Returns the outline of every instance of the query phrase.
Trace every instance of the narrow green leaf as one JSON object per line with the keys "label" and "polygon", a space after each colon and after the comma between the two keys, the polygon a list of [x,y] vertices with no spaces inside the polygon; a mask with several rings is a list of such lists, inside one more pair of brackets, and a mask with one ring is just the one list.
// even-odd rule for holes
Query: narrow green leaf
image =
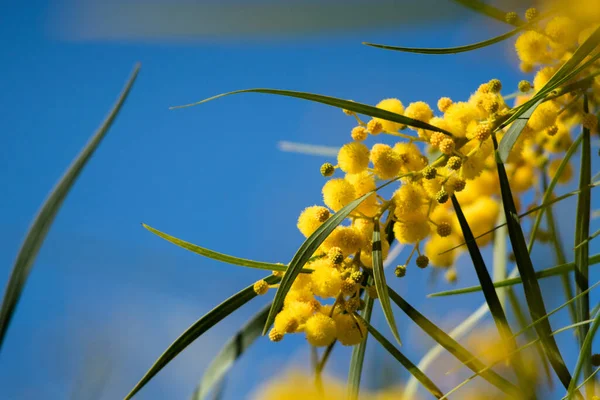
{"label": "narrow green leaf", "polygon": [[498,153],[502,162],[506,162],[511,150],[516,142],[522,131],[525,127],[529,119],[539,104],[540,104],[545,100],[541,98],[534,103],[514,121],[508,130],[502,138],[499,147]]}
{"label": "narrow green leaf", "polygon": [[272,306],[262,334],[265,334],[272,324],[276,316],[283,307],[284,300],[294,281],[301,270],[314,253],[322,243],[337,226],[357,207],[369,196],[384,187],[398,179],[398,178],[386,183],[351,202],[338,211],[325,222],[309,237],[302,244],[294,256],[281,282],[274,298]]}
{"label": "narrow green leaf", "polygon": [[[504,226],[498,229],[494,237],[493,250],[493,281],[499,281],[507,279],[507,241],[508,233],[506,227]],[[502,289],[497,291],[500,302],[502,307],[505,307],[507,294],[511,293],[511,289]],[[496,225],[500,226],[505,224],[505,219],[503,214],[499,214]]]}
{"label": "narrow green leaf", "polygon": [[[535,272],[535,278],[540,279],[560,275],[564,273],[574,271],[575,267],[575,263],[573,262],[562,264],[550,268]],[[472,286],[463,288],[433,293],[428,295],[428,297],[438,297],[456,295],[476,292],[482,290],[481,286]],[[511,278],[494,283],[494,287],[498,288],[510,286],[523,283],[521,277],[514,277],[516,278]],[[595,254],[589,258],[589,265],[596,265],[600,263],[600,254]]]}
{"label": "narrow green leaf", "polygon": [[[466,349],[450,336],[420,313],[392,289],[388,287],[390,297],[398,306],[410,318],[434,340],[441,346],[462,362],[469,368],[476,373],[485,368],[485,364],[475,357]],[[519,389],[511,383],[491,370],[487,370],[480,374],[482,378],[509,395],[516,396],[520,393]]]}
{"label": "narrow green leaf", "polygon": [[5,292],[0,311],[0,348],[1,348],[8,328],[36,257],[55,218],[64,200],[85,166],[109,130],[126,100],[139,72],[141,65],[137,64],[114,106],[102,124],[94,134],[54,188],[38,212],[22,244],[14,264]]}
{"label": "narrow green leaf", "polygon": [[[575,390],[579,390],[581,388],[592,379],[593,379],[596,374],[600,371],[600,367],[598,367],[579,385],[575,388]],[[563,400],[567,399],[568,395],[563,397],[560,399]]]}
{"label": "narrow green leaf", "polygon": [[[481,14],[492,18],[505,23],[509,23],[506,19],[506,12],[499,9],[487,3],[477,0],[453,0],[456,2],[472,10]],[[521,26],[525,24],[521,19],[517,18],[514,22],[510,23],[515,26]]]}
{"label": "narrow green leaf", "polygon": [[[390,342],[368,322],[363,319],[363,320],[367,326],[368,330],[375,339],[397,360],[434,396],[439,399],[443,396],[442,391],[415,365],[407,358]],[[361,318],[359,315],[357,318]]]}
{"label": "narrow green leaf", "polygon": [[[239,266],[243,266],[251,268],[273,271],[287,271],[288,266],[278,263],[271,263],[249,260],[236,257],[224,254],[205,248],[193,244],[174,237],[149,226],[145,224],[142,224],[143,227],[154,234],[176,245],[199,255],[219,261]],[[305,268],[302,272],[307,273],[313,271]]]}
{"label": "narrow green leaf", "polygon": [[577,249],[585,244],[589,243],[589,242],[595,238],[600,235],[600,230],[597,230],[591,235],[587,238],[575,246],[575,249]]}
{"label": "narrow green leaf", "polygon": [[462,53],[486,47],[503,41],[517,34],[531,24],[527,24],[503,34],[490,39],[468,45],[445,48],[422,48],[406,47],[385,45],[366,42],[362,44],[372,47],[388,50],[422,54],[432,54],[437,55]]}
{"label": "narrow green leaf", "polygon": [[[182,351],[194,341],[226,317],[245,304],[257,296],[252,284],[241,291],[230,297],[198,320],[193,324],[174,341],[156,361],[153,365],[125,398],[127,400],[131,398],[143,387],[161,370]],[[263,279],[268,283],[273,284],[279,282],[280,278],[271,275]]]}
{"label": "narrow green leaf", "polygon": [[210,391],[218,385],[237,360],[253,343],[260,336],[270,308],[270,303],[251,318],[221,349],[215,358],[211,361],[204,374],[192,397],[193,400],[204,400]]}
{"label": "narrow green leaf", "polygon": [[[583,242],[589,235],[591,204],[591,192],[588,188],[591,182],[591,155],[590,130],[583,127],[583,139],[581,147],[580,173],[579,188],[581,191],[578,196],[575,229],[575,246]],[[576,293],[579,294],[587,290],[589,286],[589,246],[586,241],[575,249],[575,283]],[[577,321],[588,320],[590,316],[589,297],[587,294],[577,301]],[[589,347],[587,356],[584,360],[583,371],[587,377],[592,373],[591,356],[593,356]],[[582,325],[578,330],[578,339],[581,346],[587,334],[588,329],[588,325]],[[588,97],[584,94],[584,100],[583,109],[584,113],[589,113]],[[594,392],[593,381],[590,385],[586,386],[586,393],[590,398]]]}
{"label": "narrow green leaf", "polygon": [[567,398],[571,398],[578,393],[576,389],[577,384],[578,380],[586,362],[589,361],[589,354],[591,353],[592,343],[597,330],[600,325],[600,313],[597,313],[593,320],[592,324],[587,333],[582,343],[577,362],[573,372],[573,378],[571,381],[567,391]]}
{"label": "narrow green leaf", "polygon": [[387,290],[387,285],[383,267],[383,262],[381,238],[380,233],[379,220],[377,219],[374,224],[372,244],[373,273],[376,289],[384,315],[393,335],[400,345],[401,343],[391,305],[390,299]]}
{"label": "narrow green leaf", "polygon": [[[359,395],[360,385],[365,353],[368,339],[368,334],[363,341],[357,345],[353,347],[348,377],[348,400],[357,400]],[[366,321],[370,323],[371,319],[372,311],[374,304],[374,299],[368,296],[368,295],[365,291],[365,307],[360,316]],[[373,281],[371,276],[369,276],[368,284],[372,285]]]}
{"label": "narrow green leaf", "polygon": [[295,91],[259,88],[255,89],[248,89],[235,91],[222,94],[205,99],[198,102],[184,105],[171,107],[171,109],[176,109],[194,106],[226,96],[243,93],[260,93],[277,95],[302,99],[320,103],[366,115],[423,129],[437,131],[449,135],[452,133],[421,121],[375,107],[360,103],[317,94]]}
{"label": "narrow green leaf", "polygon": [[[498,153],[498,144],[494,135],[492,136],[496,154],[496,160],[502,199],[509,235],[516,261],[517,267],[522,278],[525,295],[532,320],[536,320],[547,314],[541,291],[527,247],[514,202],[505,168]],[[571,376],[565,364],[555,340],[551,335],[552,330],[548,320],[544,320],[535,327],[550,363],[564,386],[568,387],[571,380]]]}

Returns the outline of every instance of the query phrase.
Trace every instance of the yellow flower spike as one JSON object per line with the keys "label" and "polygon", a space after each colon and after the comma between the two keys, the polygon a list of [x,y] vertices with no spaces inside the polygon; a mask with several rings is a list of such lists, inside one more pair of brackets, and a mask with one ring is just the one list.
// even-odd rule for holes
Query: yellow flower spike
{"label": "yellow flower spike", "polygon": [[[376,106],[378,108],[395,113],[400,115],[404,114],[404,107],[400,100],[393,98],[388,98],[390,99],[385,99],[379,102]],[[403,128],[403,124],[398,123],[378,118],[375,118],[375,120],[379,121],[382,127],[383,131],[393,133],[398,131]]]}
{"label": "yellow flower spike", "polygon": [[393,230],[396,238],[400,243],[408,244],[416,243],[426,238],[429,234],[431,229],[426,215],[422,214],[416,214],[407,219],[395,222]]}
{"label": "yellow flower spike", "polygon": [[452,105],[453,101],[448,97],[443,97],[438,100],[437,105],[438,109],[443,113],[445,113],[450,106]]}
{"label": "yellow flower spike", "polygon": [[375,136],[380,134],[383,130],[383,126],[380,120],[376,119],[373,119],[369,121],[367,125],[367,129],[370,134]]}
{"label": "yellow flower spike", "polygon": [[445,179],[445,178],[439,176],[432,179],[422,181],[422,186],[430,199],[435,199],[435,198],[437,194],[442,188],[443,183]]}
{"label": "yellow flower spike", "polygon": [[304,324],[309,317],[315,312],[315,308],[313,304],[306,302],[298,301],[294,301],[285,305],[285,310],[287,310],[292,317],[300,324]]}
{"label": "yellow flower spike", "polygon": [[367,335],[367,329],[366,325],[362,319],[355,318],[349,314],[339,314],[334,317],[336,326],[337,338],[340,343],[345,346],[352,346],[361,343]]}
{"label": "yellow flower spike", "polygon": [[462,165],[462,161],[460,157],[454,156],[453,156],[449,158],[446,165],[447,168],[454,171],[459,169]]}
{"label": "yellow flower spike", "polygon": [[431,265],[435,267],[447,268],[453,265],[458,249],[451,250],[443,254],[439,254],[460,244],[458,237],[455,235],[451,235],[446,237],[432,236],[428,242],[424,245],[424,252],[428,255]]}
{"label": "yellow flower spike", "polygon": [[445,113],[444,119],[450,127],[450,131],[457,137],[466,137],[466,129],[469,123],[473,120],[478,120],[484,117],[482,112],[478,109],[477,105],[466,102],[458,102],[452,104]]}
{"label": "yellow flower spike", "polygon": [[345,172],[355,174],[366,170],[369,163],[369,149],[364,144],[356,142],[352,142],[347,144],[346,144],[339,150],[338,157],[338,164],[340,169]]}
{"label": "yellow flower spike", "polygon": [[399,155],[402,161],[402,171],[407,173],[412,172],[419,171],[427,166],[427,159],[424,157],[419,148],[415,143],[399,142],[394,145],[393,150],[395,152]]}
{"label": "yellow flower spike", "polygon": [[371,148],[370,159],[373,164],[375,173],[382,179],[390,179],[396,177],[398,174],[402,165],[402,161],[400,155],[389,146],[385,144],[376,144]]}
{"label": "yellow flower spike", "polygon": [[392,195],[392,200],[395,206],[395,215],[399,218],[405,218],[413,213],[421,211],[426,200],[426,194],[423,188],[415,184],[404,184]]}
{"label": "yellow flower spike", "polygon": [[[414,102],[409,104],[404,113],[405,116],[421,121],[428,123],[433,117],[433,111],[428,104],[422,101],[417,101],[419,102]],[[412,127],[408,127],[415,131],[419,129]]]}
{"label": "yellow flower spike", "polygon": [[534,67],[534,65],[529,63],[523,62],[521,62],[519,66],[520,70],[524,73],[530,73],[533,71]]}
{"label": "yellow flower spike", "polygon": [[527,125],[534,131],[539,131],[549,127],[555,124],[560,108],[555,101],[548,101],[541,104],[537,107],[528,121]]}
{"label": "yellow flower spike", "polygon": [[440,151],[444,154],[449,155],[453,153],[455,149],[455,142],[450,138],[444,138],[446,139],[442,140],[439,146]]}
{"label": "yellow flower spike", "polygon": [[440,132],[433,132],[430,137],[429,142],[431,146],[437,148],[441,143],[441,142],[447,138],[447,136]]}
{"label": "yellow flower spike", "polygon": [[333,247],[337,247],[341,250],[344,257],[354,253],[364,245],[363,238],[360,234],[360,232],[352,227],[342,226],[337,226],[332,232],[323,242],[323,248],[328,251]]}
{"label": "yellow flower spike", "polygon": [[351,183],[344,179],[338,179],[332,179],[326,182],[322,190],[324,202],[328,207],[335,211],[338,211],[357,197],[355,190]]}
{"label": "yellow flower spike", "polygon": [[263,295],[267,293],[269,289],[269,284],[264,280],[260,280],[255,283],[253,287],[254,291],[257,295]]}
{"label": "yellow flower spike", "polygon": [[[573,175],[573,171],[571,163],[567,163],[561,174],[558,179],[558,184],[566,184],[572,179]],[[548,166],[548,174],[551,179],[556,175],[558,168],[562,161],[561,159],[552,160]]]}
{"label": "yellow flower spike", "polygon": [[298,219],[297,226],[300,231],[305,237],[309,237],[315,231],[330,217],[330,212],[326,207],[320,206],[314,205],[316,206],[307,207],[300,215]]}
{"label": "yellow flower spike", "polygon": [[356,127],[352,129],[351,134],[352,139],[356,141],[363,141],[367,138],[368,134],[368,132],[366,128],[362,126],[356,126]]}
{"label": "yellow flower spike", "polygon": [[519,36],[515,43],[515,49],[520,60],[524,63],[529,65],[550,63],[552,61],[549,52],[550,40],[545,36],[535,31],[531,30],[525,32]]}
{"label": "yellow flower spike", "polygon": [[538,15],[539,14],[537,9],[532,7],[532,8],[527,9],[525,13],[525,17],[527,21],[531,21],[537,17]]}
{"label": "yellow flower spike", "polygon": [[330,344],[336,339],[337,332],[336,323],[332,318],[320,313],[317,313],[308,319],[304,327],[307,341],[313,346],[318,347],[328,346]]}
{"label": "yellow flower spike", "polygon": [[358,285],[355,281],[355,280],[351,278],[347,278],[342,282],[341,291],[342,294],[348,296],[355,294],[358,289]]}
{"label": "yellow flower spike", "polygon": [[373,285],[369,286],[368,285],[365,289],[367,293],[370,298],[376,299],[378,298],[378,294],[375,286]]}
{"label": "yellow flower spike", "polygon": [[524,165],[515,169],[514,173],[512,175],[510,181],[510,186],[513,192],[520,193],[524,192],[534,187],[536,183],[536,175],[534,169],[529,165]]}
{"label": "yellow flower spike", "polygon": [[498,93],[500,92],[502,88],[502,84],[500,80],[498,79],[493,79],[488,82],[488,87],[490,92],[493,93]]}
{"label": "yellow flower spike", "polygon": [[285,308],[279,312],[276,317],[274,323],[274,329],[278,332],[284,334],[289,333],[293,333],[297,329],[299,324],[294,315],[286,308]]}
{"label": "yellow flower spike", "polygon": [[339,247],[331,247],[328,252],[327,256],[331,262],[335,265],[341,265],[344,260],[344,255],[342,251]]}
{"label": "yellow flower spike", "polygon": [[341,289],[342,283],[341,273],[336,269],[330,266],[324,265],[319,265],[310,276],[312,281],[311,287],[313,293],[317,296],[324,298],[337,297]]}
{"label": "yellow flower spike", "polygon": [[269,335],[268,334],[270,340],[273,342],[279,342],[283,339],[284,335],[273,328],[273,329],[270,330]]}

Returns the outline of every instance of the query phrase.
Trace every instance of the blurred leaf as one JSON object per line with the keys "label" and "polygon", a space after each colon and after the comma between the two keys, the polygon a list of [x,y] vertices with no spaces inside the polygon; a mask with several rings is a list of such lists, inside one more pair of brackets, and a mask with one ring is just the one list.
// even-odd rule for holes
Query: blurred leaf
{"label": "blurred leaf", "polygon": [[[232,296],[220,304],[198,320],[179,336],[156,361],[153,365],[125,398],[127,400],[131,398],[143,387],[161,370],[182,351],[188,346],[211,328],[235,311],[257,296],[252,284],[241,291]],[[271,275],[263,279],[269,284],[276,284],[281,278]]]}
{"label": "blurred leaf", "polygon": [[129,79],[112,109],[100,127],[94,134],[54,188],[42,206],[32,224],[22,244],[13,267],[6,289],[0,310],[0,348],[1,348],[9,325],[37,255],[52,224],[64,200],[81,172],[109,130],[126,100],[139,72],[141,66],[137,63]]}
{"label": "blurred leaf", "polygon": [[[426,389],[434,396],[439,399],[444,395],[439,388],[415,365],[407,358],[390,342],[368,322],[363,319],[363,320],[367,326],[368,330],[375,339],[397,360],[420,382],[421,382]],[[359,315],[357,318],[361,318]]]}
{"label": "blurred leaf", "polygon": [[204,400],[210,391],[218,385],[236,361],[255,340],[261,335],[262,329],[266,321],[271,304],[270,303],[248,321],[222,348],[206,369],[204,374],[192,397],[193,400]]}
{"label": "blurred leaf", "polygon": [[[586,291],[589,286],[589,244],[586,242],[577,247],[584,239],[589,237],[590,216],[591,206],[591,192],[588,188],[591,182],[591,159],[590,130],[583,127],[583,140],[581,146],[580,171],[579,188],[581,191],[578,196],[575,227],[575,236],[574,240],[575,244],[575,285],[576,293],[579,294]],[[577,321],[582,321],[590,318],[589,297],[587,294],[577,301]],[[591,358],[592,354],[590,346],[587,354],[584,358],[583,372],[586,376],[590,375],[592,371]],[[578,339],[581,346],[588,330],[588,325],[582,325],[578,330]],[[588,97],[584,94],[583,113],[589,113]],[[586,388],[586,393],[590,398],[594,393]]]}
{"label": "blurred leaf", "polygon": [[600,235],[600,230],[597,230],[591,235],[587,238],[575,246],[575,250],[576,249],[587,243],[588,243],[599,235]]}
{"label": "blurred leaf", "polygon": [[[506,279],[507,275],[507,241],[508,233],[505,224],[505,216],[501,213],[498,217],[496,223],[497,226],[501,226],[497,231],[494,237],[493,246],[493,280],[497,282]],[[507,292],[510,296],[511,290],[502,289],[497,291],[501,306],[505,308]]]}
{"label": "blurred leaf", "polygon": [[[519,272],[523,280],[523,287],[531,317],[534,321],[547,314],[541,291],[527,247],[514,202],[505,168],[498,153],[498,143],[493,135],[498,175],[499,179],[503,206],[505,213],[509,235]],[[548,320],[544,320],[535,326],[546,354],[554,370],[565,387],[568,387],[571,380],[571,376],[565,364],[555,340],[551,335],[552,330]]]}
{"label": "blurred leaf", "polygon": [[[475,357],[466,349],[450,336],[420,313],[408,303],[397,293],[393,289],[388,288],[390,297],[403,311],[410,318],[434,340],[441,346],[462,362],[469,368],[476,373],[485,368],[485,364]],[[487,370],[480,374],[481,377],[502,391],[513,396],[518,395],[519,389],[511,383],[491,370]]]}
{"label": "blurred leaf", "polygon": [[[492,18],[505,23],[509,23],[506,19],[506,12],[495,7],[489,4],[476,0],[453,0],[456,2],[472,10],[481,14]],[[520,18],[518,18],[511,24],[515,26],[520,26],[524,24]]]}
{"label": "blurred leaf", "polygon": [[[361,343],[353,347],[348,376],[348,396],[349,400],[357,400],[359,395],[360,385],[365,353],[368,339],[368,334]],[[366,322],[370,323],[374,304],[374,299],[368,296],[368,295],[365,291],[365,307],[360,315]],[[370,275],[367,282],[368,286],[373,284],[373,278]]]}
{"label": "blurred leaf", "polygon": [[[256,261],[235,257],[210,250],[190,243],[174,237],[160,231],[145,224],[142,224],[143,227],[158,236],[176,245],[199,255],[219,261],[239,266],[272,271],[280,271],[285,272],[288,268],[286,265],[278,263],[271,263]],[[303,269],[302,272],[307,273],[313,271],[309,269]]]}
{"label": "blurred leaf", "polygon": [[[572,272],[575,268],[575,262],[570,262],[553,267],[535,272],[536,278],[540,279],[560,275],[566,272]],[[482,291],[481,286],[473,286],[469,287],[433,293],[428,295],[428,297],[438,297],[455,295]],[[516,278],[511,278],[494,283],[494,287],[498,288],[503,287],[510,286],[522,283],[522,277],[514,277]],[[595,265],[600,263],[600,254],[589,257],[589,265]]]}
{"label": "blurred leaf", "polygon": [[374,280],[376,289],[384,315],[392,333],[401,346],[401,341],[398,332],[390,301],[389,295],[387,291],[387,285],[383,267],[383,262],[381,238],[380,233],[379,220],[375,219],[372,241],[372,259]]}
{"label": "blurred leaf", "polygon": [[256,89],[249,89],[241,90],[225,93],[202,100],[197,102],[184,105],[171,107],[170,109],[176,109],[190,107],[205,103],[226,96],[243,93],[259,93],[276,95],[303,99],[324,104],[358,113],[391,121],[418,128],[435,131],[450,135],[451,133],[442,129],[421,121],[375,107],[360,103],[317,94],[303,92],[283,90],[258,88]]}
{"label": "blurred leaf", "polygon": [[[593,379],[596,374],[600,371],[600,367],[598,367],[579,385],[575,388],[575,390],[579,390],[581,388],[592,379]],[[563,400],[567,399],[568,395],[567,395],[563,397],[560,399]]]}
{"label": "blurred leaf", "polygon": [[502,162],[506,162],[507,159],[513,147],[516,142],[522,131],[525,127],[529,119],[535,110],[545,99],[541,98],[533,104],[524,112],[518,118],[516,121],[514,121],[508,130],[502,138],[499,147],[498,153]]}

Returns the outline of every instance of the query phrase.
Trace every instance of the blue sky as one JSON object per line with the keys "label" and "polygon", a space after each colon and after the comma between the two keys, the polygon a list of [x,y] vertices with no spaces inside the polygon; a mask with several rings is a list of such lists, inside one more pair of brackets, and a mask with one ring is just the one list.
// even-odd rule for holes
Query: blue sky
{"label": "blue sky", "polygon": [[[309,91],[373,104],[385,97],[399,97],[405,104],[422,99],[433,104],[439,97],[466,98],[481,82],[500,77],[509,93],[521,78],[509,42],[464,55],[438,57],[387,52],[362,46],[362,41],[419,46],[450,46],[478,41],[507,30],[504,25],[464,11],[453,20],[415,26],[352,28],[266,38],[261,36],[204,37],[199,40],[79,40],[56,33],[63,22],[55,11],[66,4],[37,1],[25,5],[4,3],[0,17],[0,40],[4,52],[0,96],[3,124],[0,146],[0,178],[4,189],[0,198],[0,287],[4,285],[23,237],[41,202],[112,106],[135,62],[142,62],[141,74],[121,114],[65,202],[40,253],[0,355],[0,386],[4,399],[67,399],[79,380],[90,374],[90,364],[109,370],[102,400],[122,397],[181,332],[220,301],[263,276],[262,272],[213,262],[170,245],[141,228],[143,222],[181,238],[218,251],[256,260],[287,262],[303,240],[294,224],[300,209],[319,202],[323,180],[317,169],[326,158],[281,152],[276,145],[281,140],[336,146],[348,141],[353,122],[337,109],[298,100],[251,94],[229,97],[194,108],[170,111],[168,107],[243,88],[264,87]],[[219,346],[267,300],[260,299],[237,312],[188,348],[137,396],[141,399],[187,398]],[[225,399],[244,398],[257,384],[285,366],[307,360],[303,338],[296,337],[274,346],[261,338],[232,371]],[[428,283],[429,271],[412,270],[404,280],[392,283],[418,309],[445,328],[452,327],[484,300],[479,293],[452,300],[425,299],[426,293],[448,287],[444,282]],[[416,362],[430,344],[398,310],[397,314],[408,356]],[[560,205],[561,234],[570,244],[575,200]],[[550,309],[562,303],[558,281],[544,283]],[[468,258],[462,256],[459,267],[461,286],[475,283]],[[339,349],[330,372],[343,377],[349,349]],[[555,264],[541,245],[534,254],[538,269]],[[369,354],[387,359],[372,342]],[[565,351],[565,358],[573,366],[574,352]],[[573,338],[565,334],[558,343],[571,344]],[[564,325],[566,312],[554,321]]]}

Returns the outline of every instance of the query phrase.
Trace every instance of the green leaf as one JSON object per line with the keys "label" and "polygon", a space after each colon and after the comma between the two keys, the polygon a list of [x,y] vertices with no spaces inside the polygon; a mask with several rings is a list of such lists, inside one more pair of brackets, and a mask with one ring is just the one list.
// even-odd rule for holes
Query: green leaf
{"label": "green leaf", "polygon": [[[368,330],[375,339],[398,361],[434,396],[439,399],[443,396],[442,391],[415,365],[407,358],[390,342],[368,322],[363,319],[363,320],[367,326]],[[359,315],[357,318],[361,318]]]}
{"label": "green leaf", "polygon": [[204,400],[210,391],[217,386],[221,382],[226,374],[237,360],[254,341],[260,336],[270,308],[270,303],[250,319],[221,349],[215,358],[211,361],[204,374],[192,397],[193,400]]}
{"label": "green leaf", "polygon": [[438,55],[462,53],[486,47],[503,41],[515,35],[524,29],[529,23],[503,34],[487,40],[467,45],[447,48],[422,48],[406,47],[385,45],[366,42],[362,44],[372,47],[388,50],[422,54],[434,54]]}
{"label": "green leaf", "polygon": [[[562,264],[550,268],[535,272],[535,278],[540,279],[560,275],[564,273],[573,271],[575,268],[575,263],[573,262]],[[428,295],[428,297],[438,297],[456,295],[476,292],[482,290],[481,286],[472,286],[463,288],[433,293]],[[498,288],[510,286],[523,283],[521,277],[514,277],[516,278],[511,278],[494,283],[494,287]],[[595,265],[600,263],[600,254],[589,257],[589,265]]]}
{"label": "green leaf", "polygon": [[401,346],[401,342],[392,309],[391,304],[387,290],[387,285],[383,267],[383,262],[381,238],[380,233],[379,220],[375,219],[372,241],[372,250],[373,272],[374,280],[376,289],[384,315],[393,335]]}
{"label": "green leaf", "polygon": [[[492,136],[496,153],[496,160],[502,199],[509,235],[516,261],[517,267],[522,278],[525,295],[532,320],[536,320],[547,314],[541,291],[527,247],[514,202],[505,168],[498,154],[498,145],[494,135]],[[555,340],[551,335],[552,330],[548,320],[544,320],[536,326],[536,331],[541,340],[542,345],[552,367],[565,387],[568,387],[571,380],[571,376],[565,364]]]}
{"label": "green leaf", "polygon": [[[474,11],[492,18],[505,23],[509,23],[506,19],[506,12],[499,9],[493,6],[478,0],[453,0],[456,2]],[[515,22],[511,24],[515,26],[520,26],[524,24],[518,17]]]}
{"label": "green leaf", "polygon": [[[353,347],[348,377],[348,396],[349,400],[357,400],[359,395],[360,385],[365,353],[368,339],[368,334],[363,341],[357,345]],[[365,291],[365,307],[360,316],[366,321],[370,323],[374,303],[374,299],[368,296],[368,295]],[[368,285],[372,285],[373,281],[371,276],[368,277]]]}
{"label": "green leaf", "polygon": [[179,106],[171,107],[171,109],[176,109],[194,106],[226,96],[243,93],[263,93],[303,99],[328,105],[366,115],[423,129],[437,131],[449,135],[452,133],[421,121],[375,107],[355,102],[317,94],[295,91],[259,88],[254,89],[248,89],[235,91],[222,94],[205,99],[198,102]]}
{"label": "green leaf", "polygon": [[600,235],[600,230],[597,230],[591,235],[587,238],[575,246],[575,250],[576,249],[589,242]]}
{"label": "green leaf", "polygon": [[102,124],[94,134],[54,188],[38,212],[22,244],[16,259],[9,279],[0,310],[0,349],[3,343],[6,333],[19,300],[22,293],[36,257],[55,218],[64,200],[85,166],[94,153],[112,125],[127,98],[139,72],[141,65],[137,64],[114,106]]}
{"label": "green leaf", "polygon": [[[288,266],[278,263],[271,263],[249,260],[236,257],[224,254],[205,248],[193,244],[174,237],[160,231],[145,224],[142,224],[143,227],[158,236],[176,245],[199,255],[219,261],[239,266],[243,266],[251,268],[273,271],[287,271]],[[305,268],[302,272],[307,273],[313,271]]]}
{"label": "green leaf", "polygon": [[[581,156],[579,188],[581,191],[578,197],[575,227],[575,246],[583,242],[585,238],[589,237],[590,216],[591,208],[591,192],[588,188],[591,182],[591,154],[590,133],[589,129],[583,128],[583,136]],[[579,294],[586,291],[589,286],[589,244],[586,242],[575,249],[575,281],[576,293]],[[588,320],[590,316],[589,297],[587,294],[577,301],[577,321]],[[584,359],[584,375],[589,376],[593,370],[590,362],[592,354],[589,347],[589,352]],[[578,330],[578,339],[581,346],[588,330],[588,325],[582,325]],[[583,109],[584,113],[589,113],[588,97],[584,94],[584,100]],[[586,393],[590,398],[593,394],[586,387]]]}
{"label": "green leaf", "polygon": [[516,142],[522,131],[525,127],[529,119],[539,104],[540,104],[545,100],[541,98],[536,102],[534,103],[515,121],[512,124],[501,140],[498,153],[502,162],[506,162],[507,159],[513,147]]}
{"label": "green leaf", "polygon": [[[131,398],[143,387],[161,370],[182,351],[194,341],[226,317],[245,304],[257,296],[252,284],[241,291],[232,296],[220,304],[198,320],[192,325],[175,340],[156,361],[153,365],[125,398],[127,400]],[[268,283],[273,284],[278,283],[281,278],[271,275],[263,279]]]}
{"label": "green leaf", "polygon": [[[410,318],[434,340],[441,346],[469,368],[476,373],[485,368],[485,364],[475,357],[466,349],[450,336],[420,313],[392,289],[388,287],[390,297],[403,311]],[[517,396],[521,392],[518,388],[502,377],[491,370],[487,370],[480,374],[481,377],[508,395]]]}

